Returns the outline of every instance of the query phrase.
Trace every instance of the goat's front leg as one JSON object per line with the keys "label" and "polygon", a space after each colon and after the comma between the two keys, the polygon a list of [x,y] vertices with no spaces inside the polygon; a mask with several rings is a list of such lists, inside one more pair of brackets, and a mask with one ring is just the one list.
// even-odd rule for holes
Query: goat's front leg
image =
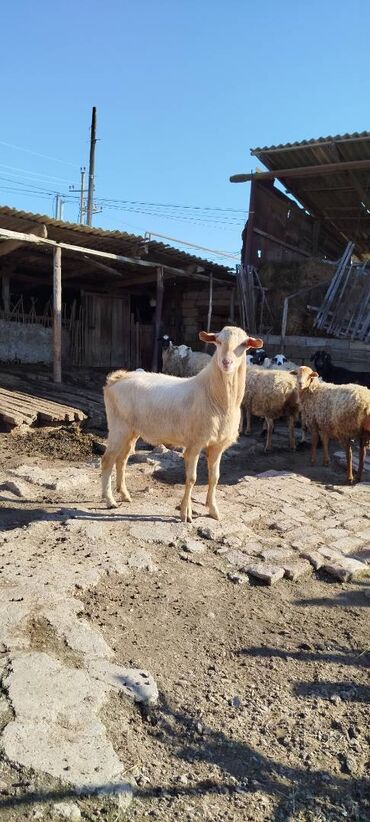
{"label": "goat's front leg", "polygon": [[219,446],[210,446],[207,451],[208,477],[209,483],[206,504],[209,508],[209,515],[213,518],[219,520],[220,516],[216,501],[216,490],[220,473],[220,461],[224,449]]}
{"label": "goat's front leg", "polygon": [[321,431],[320,430],[320,435],[322,443],[323,449],[323,465],[325,466],[329,466],[330,464],[329,443],[329,436],[325,433]]}
{"label": "goat's front leg", "polygon": [[269,417],[266,417],[265,419],[267,426],[267,432],[265,448],[265,452],[272,450],[272,441],[273,423],[273,419]]}
{"label": "goat's front leg", "polygon": [[186,449],[183,456],[185,464],[185,471],[186,477],[185,492],[180,506],[181,518],[182,522],[192,522],[192,505],[191,496],[192,490],[196,481],[197,473],[197,468],[199,457],[199,451],[196,452]]}
{"label": "goat's front leg", "polygon": [[315,425],[312,429],[311,434],[311,464],[315,464],[316,462],[317,448],[319,438],[319,434],[318,430],[316,426]]}
{"label": "goat's front leg", "polygon": [[293,414],[289,414],[288,424],[289,436],[289,442],[291,450],[296,450],[295,431],[295,415]]}
{"label": "goat's front leg", "polygon": [[252,416],[250,408],[246,408],[246,412],[245,415],[246,419],[246,423],[244,427],[244,434],[251,434],[252,430]]}
{"label": "goat's front leg", "polygon": [[360,440],[359,462],[357,474],[357,480],[359,483],[362,479],[364,466],[365,456],[366,456],[367,438],[364,434],[362,434]]}

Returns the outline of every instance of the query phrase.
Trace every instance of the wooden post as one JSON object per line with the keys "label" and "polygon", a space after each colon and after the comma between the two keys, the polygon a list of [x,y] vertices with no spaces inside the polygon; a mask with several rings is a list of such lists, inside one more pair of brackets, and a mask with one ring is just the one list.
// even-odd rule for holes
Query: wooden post
{"label": "wooden post", "polygon": [[2,277],[2,299],[4,312],[10,314],[10,279],[9,275],[3,274]]}
{"label": "wooden post", "polygon": [[62,326],[61,320],[62,298],[61,273],[61,248],[58,246],[53,249],[53,378],[55,383],[61,383],[62,379],[61,364]]}
{"label": "wooden post", "polygon": [[235,320],[235,295],[236,291],[235,287],[232,287],[230,294],[230,302],[229,315],[229,319],[232,324],[234,324]]}
{"label": "wooden post", "polygon": [[285,349],[285,342],[287,327],[288,313],[289,299],[287,296],[284,300],[283,309],[282,321],[281,332],[281,353],[284,353]]}
{"label": "wooden post", "polygon": [[152,369],[153,373],[158,371],[158,340],[161,326],[164,285],[164,281],[163,268],[158,266],[157,271],[156,307],[154,322],[154,341],[153,348]]}
{"label": "wooden post", "polygon": [[255,204],[256,184],[255,180],[251,180],[250,195],[247,228],[245,248],[244,259],[242,262],[246,270],[248,266],[253,265],[254,261],[252,258],[252,252],[253,236],[255,217]]}

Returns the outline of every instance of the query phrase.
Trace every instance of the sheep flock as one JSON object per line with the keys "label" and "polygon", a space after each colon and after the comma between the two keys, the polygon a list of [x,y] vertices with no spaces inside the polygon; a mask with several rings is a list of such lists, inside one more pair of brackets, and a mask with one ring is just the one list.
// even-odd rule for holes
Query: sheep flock
{"label": "sheep flock", "polygon": [[215,348],[213,355],[193,350],[187,345],[174,345],[168,334],[161,337],[162,357],[162,374],[142,371],[115,371],[107,377],[104,396],[108,425],[108,442],[102,461],[102,496],[109,507],[116,507],[111,485],[112,470],[115,465],[117,491],[124,501],[131,502],[126,483],[126,465],[139,437],[154,445],[167,444],[182,448],[185,467],[185,489],[180,508],[182,522],[192,521],[192,490],[196,481],[198,461],[201,451],[205,452],[208,468],[208,489],[206,503],[211,517],[219,519],[216,495],[222,454],[238,438],[245,414],[246,420],[245,434],[250,434],[253,415],[264,419],[266,430],[266,451],[271,450],[274,421],[285,416],[288,421],[290,449],[295,450],[295,422],[301,417],[303,439],[307,429],[311,435],[311,462],[315,463],[319,437],[323,447],[323,465],[329,465],[329,440],[338,440],[346,452],[347,480],[351,483],[354,478],[352,464],[352,440],[358,441],[360,452],[357,481],[362,479],[366,449],[370,441],[370,389],[359,384],[362,374],[351,383],[337,384],[328,382],[308,366],[299,366],[281,354],[267,359],[262,340],[251,337],[241,328],[226,326],[219,333],[199,332],[199,340]]}

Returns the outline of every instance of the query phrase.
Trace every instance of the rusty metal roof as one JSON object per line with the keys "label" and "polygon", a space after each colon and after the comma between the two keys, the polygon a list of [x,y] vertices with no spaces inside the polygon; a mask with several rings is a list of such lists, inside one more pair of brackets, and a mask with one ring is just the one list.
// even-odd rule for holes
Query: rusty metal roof
{"label": "rusty metal roof", "polygon": [[313,176],[296,176],[285,179],[283,175],[277,175],[277,179],[284,185],[288,192],[294,195],[309,212],[331,224],[343,241],[351,240],[355,243],[357,251],[364,255],[370,255],[370,168],[345,170],[340,169],[340,164],[360,160],[370,160],[370,132],[364,132],[324,137],[296,142],[251,149],[251,153],[271,171],[304,168],[328,164],[338,164],[338,168],[330,172]]}
{"label": "rusty metal roof", "polygon": [[[182,251],[164,243],[146,239],[141,236],[115,230],[114,231],[56,220],[50,216],[21,211],[5,206],[0,206],[0,227],[20,232],[28,231],[36,224],[45,224],[48,232],[48,238],[60,242],[64,242],[88,248],[111,252],[125,256],[136,257],[185,270],[192,267],[201,267],[204,273],[208,274],[212,273],[216,276],[226,280],[233,276],[229,267],[220,264]],[[35,248],[22,246],[21,252],[23,259],[28,258],[33,261],[35,254]],[[42,253],[41,247],[37,246],[37,254]]]}

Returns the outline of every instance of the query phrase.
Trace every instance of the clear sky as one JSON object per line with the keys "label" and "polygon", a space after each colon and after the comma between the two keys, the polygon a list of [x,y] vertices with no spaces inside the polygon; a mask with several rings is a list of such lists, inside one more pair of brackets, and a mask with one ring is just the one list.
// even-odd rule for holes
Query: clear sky
{"label": "clear sky", "polygon": [[[67,192],[70,184],[79,187],[79,167],[88,164],[91,106],[97,105],[98,125],[96,199],[121,201],[103,204],[103,212],[94,216],[94,224],[139,233],[151,231],[238,254],[249,194],[248,185],[230,185],[229,175],[255,168],[248,148],[370,128],[369,83],[370,0],[310,0],[266,0],[262,3],[246,0],[86,0],[52,3],[45,0],[16,0],[1,9],[0,203],[51,215],[54,191]],[[78,215],[77,199],[67,200],[63,218],[76,222]],[[168,204],[189,208],[162,208]]]}

